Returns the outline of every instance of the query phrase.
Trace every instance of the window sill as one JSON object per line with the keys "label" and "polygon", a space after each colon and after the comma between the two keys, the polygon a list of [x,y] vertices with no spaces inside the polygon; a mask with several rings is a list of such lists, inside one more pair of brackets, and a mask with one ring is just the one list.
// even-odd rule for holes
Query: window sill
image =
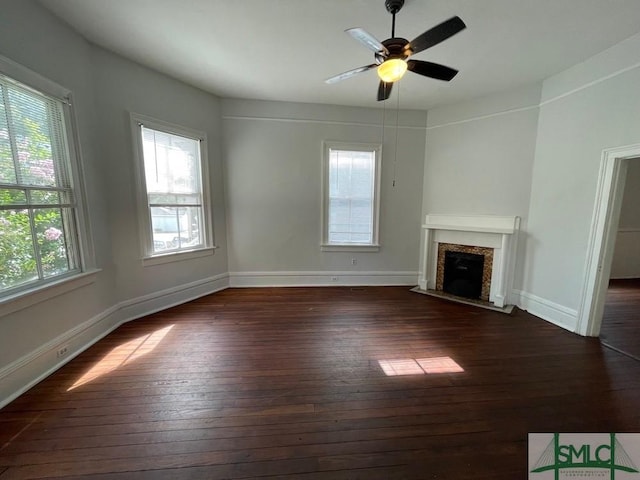
{"label": "window sill", "polygon": [[4,298],[0,299],[0,317],[7,315],[77,289],[95,282],[96,276],[101,270],[99,268],[88,271],[52,282],[35,286],[27,290],[24,290]]}
{"label": "window sill", "polygon": [[335,244],[321,244],[321,251],[332,252],[376,252],[380,250],[380,244],[345,244],[341,245]]}
{"label": "window sill", "polygon": [[181,261],[204,257],[213,255],[216,248],[219,248],[215,246],[202,249],[162,254],[143,258],[142,261],[144,267],[157,265],[180,261]]}

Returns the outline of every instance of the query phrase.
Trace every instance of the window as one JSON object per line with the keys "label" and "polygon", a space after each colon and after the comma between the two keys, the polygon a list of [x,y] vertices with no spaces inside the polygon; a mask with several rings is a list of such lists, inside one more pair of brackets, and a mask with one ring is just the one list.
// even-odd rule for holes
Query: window
{"label": "window", "polygon": [[[0,298],[12,297],[81,273],[82,267],[81,253],[87,251],[88,246],[83,247],[79,232],[83,231],[79,203],[82,195],[76,182],[79,177],[79,166],[75,161],[75,145],[72,127],[69,92],[29,70],[6,59],[0,58]],[[15,79],[17,78],[40,88],[36,89]]]}
{"label": "window", "polygon": [[378,249],[379,173],[381,145],[359,144],[342,144],[325,142],[324,148],[323,221],[323,250],[374,250]]}
{"label": "window", "polygon": [[143,254],[146,258],[186,252],[205,251],[211,252],[210,216],[208,205],[208,181],[204,134],[179,127],[138,115],[132,115],[138,154],[138,170],[140,197],[141,236],[143,243]]}

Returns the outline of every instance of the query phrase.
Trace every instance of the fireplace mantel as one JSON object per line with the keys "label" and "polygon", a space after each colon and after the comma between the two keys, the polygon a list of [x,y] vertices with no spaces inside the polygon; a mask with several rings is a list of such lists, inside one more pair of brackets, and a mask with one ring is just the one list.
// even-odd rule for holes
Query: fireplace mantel
{"label": "fireplace mantel", "polygon": [[520,226],[520,216],[428,214],[422,227],[422,245],[419,272],[419,288],[426,291],[435,289],[436,279],[437,252],[439,243],[450,243],[475,247],[494,248],[493,271],[491,283],[490,302],[499,307],[503,307],[508,304],[508,292],[510,292],[513,280],[513,271],[515,260],[516,237]]}
{"label": "fireplace mantel", "polygon": [[481,232],[513,235],[519,228],[519,217],[507,216],[471,215],[458,215],[428,214],[422,228],[458,231]]}

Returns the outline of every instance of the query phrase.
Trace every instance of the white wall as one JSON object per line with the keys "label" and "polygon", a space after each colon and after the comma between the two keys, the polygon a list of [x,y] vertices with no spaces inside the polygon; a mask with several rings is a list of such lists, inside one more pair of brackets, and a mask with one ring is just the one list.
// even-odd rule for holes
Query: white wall
{"label": "white wall", "polygon": [[[241,285],[272,284],[332,284],[331,276],[339,276],[333,284],[356,283],[389,283],[416,284],[426,116],[424,112],[400,111],[396,160],[396,129],[395,110],[386,111],[381,179],[380,251],[367,253],[321,252],[321,206],[322,142],[326,140],[371,143],[381,143],[383,109],[370,109],[225,99],[223,106],[229,258],[229,266],[232,283]],[[357,265],[352,265],[351,258],[356,258]],[[393,187],[394,170],[397,183]]]}
{"label": "white wall", "polygon": [[640,278],[640,160],[629,160],[624,193],[619,223],[611,272],[611,278]]}
{"label": "white wall", "polygon": [[[219,99],[211,95],[128,61],[89,44],[35,2],[19,0],[4,0],[0,17],[0,54],[29,68],[71,90],[74,96],[88,201],[88,212],[93,234],[98,272],[91,283],[34,304],[29,296],[16,311],[9,311],[4,303],[0,322],[0,407],[24,390],[122,322],[225,287],[228,283],[222,164],[220,152],[221,128]],[[133,154],[128,110],[207,132],[208,137],[215,238],[219,248],[213,256],[149,267],[142,267],[135,211],[133,180]],[[60,360],[55,357],[59,346],[67,346],[69,354]]]}
{"label": "white wall", "polygon": [[[92,53],[96,104],[99,111],[98,126],[101,133],[99,139],[103,162],[107,166],[106,177],[108,186],[109,220],[110,233],[113,246],[112,257],[116,271],[116,294],[119,301],[129,300],[195,281],[227,273],[227,259],[221,147],[221,125],[219,100],[214,96],[153,71],[95,46]],[[129,111],[205,132],[207,136],[208,156],[212,198],[215,241],[220,248],[211,256],[143,267],[135,203],[136,199],[133,148]]]}
{"label": "white wall", "polygon": [[522,220],[517,254],[514,284],[516,289],[521,289],[524,248],[527,236],[527,218],[529,206],[531,174],[534,156],[541,85],[532,85],[516,90],[497,94],[458,104],[434,108],[428,112],[422,220],[426,214],[464,214],[520,216]]}
{"label": "white wall", "polygon": [[640,97],[637,92],[640,81],[640,36],[635,36],[590,59],[585,62],[546,80],[543,85],[528,224],[529,236],[527,246],[524,291],[533,298],[540,300],[531,311],[575,331],[584,286],[587,249],[596,196],[596,187],[603,149],[640,143]]}
{"label": "white wall", "polygon": [[[110,266],[108,260],[111,248],[108,233],[106,187],[104,180],[104,165],[100,162],[99,150],[95,148],[97,125],[94,104],[94,92],[90,68],[91,46],[34,2],[12,1],[3,1],[0,19],[0,54],[42,75],[71,90],[74,96],[74,107],[77,117],[87,195],[88,209],[94,240],[97,266],[102,269],[93,283],[57,297],[0,317],[0,406],[5,397],[24,385],[25,378],[18,373],[22,359],[40,349],[45,345],[111,307],[115,301],[113,290],[114,271]],[[50,368],[55,362],[55,357],[43,359],[40,370]]]}

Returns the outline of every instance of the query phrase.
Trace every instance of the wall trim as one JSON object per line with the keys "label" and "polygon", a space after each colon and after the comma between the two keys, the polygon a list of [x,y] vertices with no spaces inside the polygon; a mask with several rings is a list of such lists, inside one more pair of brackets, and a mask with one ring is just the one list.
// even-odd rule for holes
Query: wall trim
{"label": "wall trim", "polygon": [[[382,119],[380,123],[356,122],[327,120],[305,119],[298,119],[279,117],[238,116],[234,115],[223,115],[222,120],[239,120],[262,121],[272,121],[290,123],[311,123],[333,125],[355,126],[370,127],[375,127],[382,128],[383,124]],[[384,128],[395,128],[406,129],[425,130],[427,126],[401,125],[392,125],[384,124]]]}
{"label": "wall trim", "polygon": [[540,108],[547,105],[602,83],[640,67],[640,63],[636,63],[607,75],[579,86],[568,91],[545,100],[537,104],[523,107],[496,112],[490,114],[482,115],[435,125],[426,126],[427,131],[435,129],[467,123],[486,119]]}
{"label": "wall trim", "polygon": [[468,118],[435,125],[427,126],[426,131],[455,125],[457,125],[477,121],[500,116],[532,110],[538,109],[541,106],[538,104],[517,108],[501,111],[483,115]]}
{"label": "wall trim", "polygon": [[578,311],[524,291],[514,289],[512,293],[518,307],[528,312],[533,315],[571,332],[575,333],[578,319]]}
{"label": "wall trim", "polygon": [[[136,319],[225,289],[229,287],[229,276],[225,273],[121,302],[109,308],[0,369],[0,409],[5,406],[123,324]],[[68,346],[70,352],[62,359],[57,359],[56,352],[61,346]]]}
{"label": "wall trim", "polygon": [[393,272],[381,271],[360,272],[356,271],[282,271],[278,272],[229,272],[229,287],[286,287],[293,286],[302,287],[325,286],[414,286],[418,284],[418,271],[397,271]]}
{"label": "wall trim", "polygon": [[607,75],[586,83],[580,86],[570,90],[566,92],[555,96],[541,102],[539,106],[544,106],[548,104],[562,99],[577,93],[583,90],[597,85],[611,79],[640,67],[640,63],[636,63]]}

